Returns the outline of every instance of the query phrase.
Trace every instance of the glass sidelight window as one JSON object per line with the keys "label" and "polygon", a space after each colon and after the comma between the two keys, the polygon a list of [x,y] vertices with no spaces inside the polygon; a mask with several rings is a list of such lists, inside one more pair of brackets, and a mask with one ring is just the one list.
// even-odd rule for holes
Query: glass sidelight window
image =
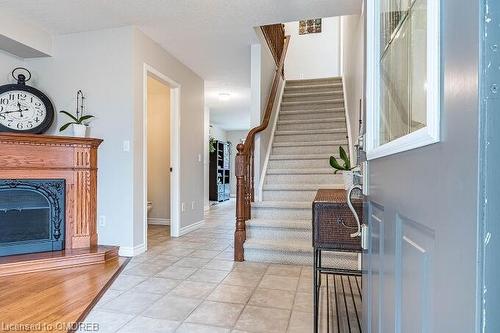
{"label": "glass sidelight window", "polygon": [[440,63],[439,40],[439,0],[376,0],[368,2],[367,79],[367,126],[368,159],[376,158],[419,147],[439,141],[440,83],[439,67]]}

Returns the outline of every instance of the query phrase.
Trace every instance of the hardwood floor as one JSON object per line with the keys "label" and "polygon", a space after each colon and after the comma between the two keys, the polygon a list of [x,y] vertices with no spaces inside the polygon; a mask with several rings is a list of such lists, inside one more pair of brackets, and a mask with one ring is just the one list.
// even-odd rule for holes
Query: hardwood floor
{"label": "hardwood floor", "polygon": [[120,258],[103,263],[80,267],[0,277],[0,331],[26,332],[30,331],[43,332],[64,332],[71,331],[75,326],[92,307],[97,296],[103,293],[129,260],[124,258]]}

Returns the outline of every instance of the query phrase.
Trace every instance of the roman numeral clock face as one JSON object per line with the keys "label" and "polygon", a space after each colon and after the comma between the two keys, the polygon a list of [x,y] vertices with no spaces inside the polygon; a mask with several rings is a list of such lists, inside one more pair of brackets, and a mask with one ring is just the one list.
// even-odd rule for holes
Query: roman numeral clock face
{"label": "roman numeral clock face", "polygon": [[[53,114],[52,105],[45,96],[34,88],[27,86],[20,87],[19,86],[10,88],[8,91],[0,92],[0,131],[37,133],[41,133],[48,129],[52,122]],[[33,90],[31,92],[25,90]],[[43,99],[46,99],[45,103]]]}

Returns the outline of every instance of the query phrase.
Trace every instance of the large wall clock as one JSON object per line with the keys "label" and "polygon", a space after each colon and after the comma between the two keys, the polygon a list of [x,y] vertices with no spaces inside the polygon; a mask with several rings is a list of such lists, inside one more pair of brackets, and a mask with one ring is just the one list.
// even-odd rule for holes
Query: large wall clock
{"label": "large wall clock", "polygon": [[[21,68],[17,68],[12,71],[12,76],[17,80],[17,84],[9,84],[0,86],[0,132],[34,133],[38,134],[43,133],[48,130],[54,119],[54,109],[52,103],[46,95],[34,87],[26,85],[26,82],[30,80],[31,74],[27,69]],[[24,71],[29,75],[27,79],[26,74],[15,74],[19,71]]]}

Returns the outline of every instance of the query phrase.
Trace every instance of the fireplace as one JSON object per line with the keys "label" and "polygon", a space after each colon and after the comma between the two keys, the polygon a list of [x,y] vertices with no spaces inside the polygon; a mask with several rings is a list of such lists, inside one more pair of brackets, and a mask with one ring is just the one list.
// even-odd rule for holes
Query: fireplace
{"label": "fireplace", "polygon": [[55,251],[64,249],[65,239],[65,179],[6,179],[0,181],[0,256],[40,252]]}

